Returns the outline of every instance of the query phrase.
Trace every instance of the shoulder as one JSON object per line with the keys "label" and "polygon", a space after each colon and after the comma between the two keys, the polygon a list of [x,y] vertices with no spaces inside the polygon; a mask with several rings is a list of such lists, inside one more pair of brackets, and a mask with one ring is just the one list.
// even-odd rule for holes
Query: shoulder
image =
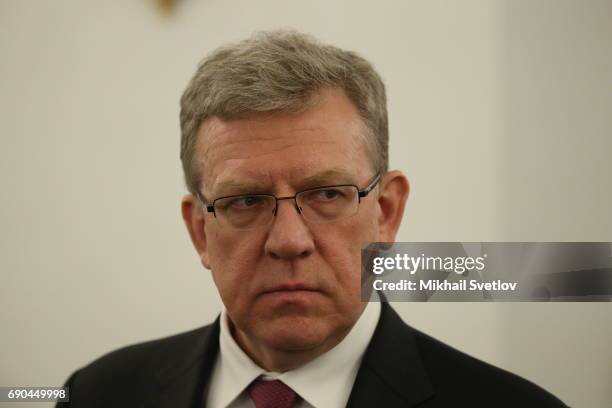
{"label": "shoulder", "polygon": [[94,376],[102,378],[115,378],[119,372],[123,377],[142,372],[151,373],[162,368],[171,361],[193,349],[195,345],[205,337],[212,325],[208,325],[200,328],[162,338],[126,346],[103,355],[79,370],[81,377]]}
{"label": "shoulder", "polygon": [[539,386],[519,376],[468,355],[406,324],[388,303],[383,303],[379,322],[364,358],[364,367],[360,381],[361,386],[367,387],[370,380],[378,381],[380,385],[377,389],[371,388],[371,393],[379,393],[385,390],[391,390],[396,397],[414,404],[423,403],[423,407],[468,406],[485,406],[510,407],[535,406],[545,408],[566,407],[561,401]]}
{"label": "shoulder", "polygon": [[210,339],[216,335],[217,325],[213,324],[170,336],[127,346],[108,353],[100,357],[73,373],[65,384],[70,387],[70,396],[71,404],[66,406],[75,406],[74,401],[103,401],[109,399],[111,390],[115,399],[120,399],[127,402],[147,392],[155,392],[160,385],[159,378],[163,377],[165,373],[179,371],[201,359],[205,355],[207,343],[211,343]]}
{"label": "shoulder", "polygon": [[455,349],[452,347],[417,330],[412,329],[421,354],[424,365],[437,394],[449,396],[449,402],[453,399],[458,400],[460,396],[476,401],[488,402],[497,401],[497,406],[513,406],[566,407],[563,403],[546,390],[522,377],[487,363]]}

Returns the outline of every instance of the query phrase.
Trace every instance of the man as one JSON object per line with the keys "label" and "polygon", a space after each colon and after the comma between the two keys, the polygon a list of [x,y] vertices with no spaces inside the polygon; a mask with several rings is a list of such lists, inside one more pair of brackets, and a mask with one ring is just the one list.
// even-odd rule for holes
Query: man
{"label": "man", "polygon": [[410,187],[406,178],[400,171],[388,171],[388,134],[385,90],[382,81],[369,63],[355,54],[325,45],[298,33],[280,31],[260,34],[246,41],[217,50],[202,62],[181,99],[181,157],[189,194],[182,200],[182,215],[203,267],[210,269],[225,308],[215,323],[194,331],[121,349],[105,356],[73,374],[68,382],[72,407],[362,407],[565,406],[552,395],[525,380],[463,354],[405,325],[387,303],[360,302],[360,252],[363,242],[394,242]]}

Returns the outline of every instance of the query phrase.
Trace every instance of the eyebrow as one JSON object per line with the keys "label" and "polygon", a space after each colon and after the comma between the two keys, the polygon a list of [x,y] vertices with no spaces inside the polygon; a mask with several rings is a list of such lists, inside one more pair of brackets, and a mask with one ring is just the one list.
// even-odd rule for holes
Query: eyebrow
{"label": "eyebrow", "polygon": [[262,188],[262,184],[255,182],[229,180],[227,181],[219,182],[216,186],[215,190],[219,193],[216,194],[220,197],[237,194],[251,194],[262,193],[266,192]]}
{"label": "eyebrow", "polygon": [[339,183],[346,184],[354,184],[355,180],[353,175],[347,171],[343,169],[339,168],[333,168],[315,174],[307,177],[300,181],[299,185],[303,188],[308,188],[321,186],[326,185]]}
{"label": "eyebrow", "polygon": [[[332,168],[307,177],[299,181],[296,187],[296,191],[323,186],[337,184],[354,184],[354,176],[349,172],[340,168]],[[248,181],[244,181],[228,180],[217,183],[216,188],[218,198],[236,194],[270,194],[269,189],[262,188],[262,182]]]}

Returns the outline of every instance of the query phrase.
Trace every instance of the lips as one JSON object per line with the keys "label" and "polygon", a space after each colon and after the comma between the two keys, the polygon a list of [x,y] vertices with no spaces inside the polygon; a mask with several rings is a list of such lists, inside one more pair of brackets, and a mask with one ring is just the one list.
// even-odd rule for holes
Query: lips
{"label": "lips", "polygon": [[305,284],[306,283],[297,282],[295,283],[286,283],[272,287],[272,288],[264,290],[261,294],[285,293],[298,292],[319,292],[319,290],[313,286]]}

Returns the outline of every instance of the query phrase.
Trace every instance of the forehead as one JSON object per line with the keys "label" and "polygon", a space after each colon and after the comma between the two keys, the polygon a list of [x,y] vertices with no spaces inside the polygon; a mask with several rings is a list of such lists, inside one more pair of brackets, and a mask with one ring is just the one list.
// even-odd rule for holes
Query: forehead
{"label": "forehead", "polygon": [[[252,181],[267,189],[276,186],[281,182],[294,185],[321,173],[331,181],[354,182],[371,167],[364,137],[364,125],[354,105],[341,89],[327,89],[316,93],[316,103],[308,110],[299,114],[279,112],[256,114],[240,119],[226,121],[213,117],[204,122],[198,132],[197,158],[201,168],[202,190],[215,193],[220,187]],[[346,180],[352,176],[355,180]]]}

